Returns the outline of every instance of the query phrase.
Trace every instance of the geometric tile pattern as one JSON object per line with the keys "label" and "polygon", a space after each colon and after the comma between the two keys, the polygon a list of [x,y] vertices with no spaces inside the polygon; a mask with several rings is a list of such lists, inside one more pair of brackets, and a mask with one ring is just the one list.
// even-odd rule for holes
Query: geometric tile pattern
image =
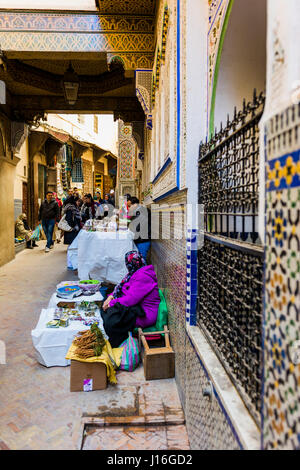
{"label": "geometric tile pattern", "polygon": [[13,32],[25,30],[25,31],[38,32],[75,32],[80,33],[87,32],[91,33],[95,32],[114,31],[122,32],[133,31],[154,32],[153,20],[151,17],[139,16],[124,16],[116,14],[108,16],[97,13],[79,14],[81,13],[45,12],[6,12],[0,16],[0,31]]}
{"label": "geometric tile pattern", "polygon": [[209,380],[203,367],[189,339],[186,341],[186,399],[185,412],[186,422],[190,443],[191,449],[196,450],[240,450],[242,447],[230,423],[220,405],[215,395],[211,401],[207,397],[203,396],[203,391],[209,384]]}
{"label": "geometric tile pattern", "polygon": [[[187,268],[186,239],[175,239],[170,237],[170,239],[164,239],[152,240],[151,245],[151,261],[155,268],[158,278],[159,286],[163,288],[167,303],[169,313],[168,320],[172,346],[176,352],[175,357],[175,370],[176,380],[180,397],[183,407],[185,402],[185,343],[186,339],[185,328],[186,321],[185,317],[186,305],[186,297],[187,283],[186,278]],[[174,234],[174,223],[176,227],[174,213],[170,213],[170,218],[166,217],[161,217],[161,228],[160,232]],[[185,199],[174,196],[164,200],[164,203],[171,205],[179,205],[185,203]],[[159,233],[158,229],[153,225],[153,229]],[[152,212],[156,211],[156,209],[152,209]],[[157,224],[159,218],[157,216]]]}
{"label": "geometric tile pattern", "polygon": [[[157,274],[159,285],[163,288],[168,307],[168,324],[170,331],[172,347],[175,351],[175,374],[178,391],[185,414],[187,428],[191,449],[240,449],[241,446],[229,419],[217,398],[210,404],[207,398],[202,395],[203,389],[207,387],[208,381],[206,373],[186,333],[186,321],[193,325],[194,319],[193,314],[196,309],[197,283],[197,251],[195,245],[197,235],[195,230],[190,230],[186,239],[181,240],[167,239],[157,239],[151,241],[151,262],[154,266]],[[161,219],[161,232],[172,234],[174,229],[174,219],[171,213],[170,220],[166,217]],[[187,201],[182,197],[174,196],[164,199],[165,204],[174,205],[183,204]],[[153,226],[154,231],[159,233],[158,228]],[[152,209],[152,213],[160,210],[158,209]],[[157,224],[160,218],[154,218]],[[170,227],[163,227],[167,222]]]}
{"label": "geometric tile pattern", "polygon": [[266,125],[266,263],[265,286],[265,350],[264,365],[265,371],[263,425],[263,448],[268,449],[300,449],[300,364],[297,355],[300,344],[300,191],[300,151],[300,106],[294,105],[272,118]]}
{"label": "geometric tile pattern", "polygon": [[128,179],[132,178],[133,165],[134,157],[134,145],[132,142],[124,140],[120,145],[119,155],[120,163],[120,178],[128,178]]}
{"label": "geometric tile pattern", "polygon": [[136,146],[134,138],[132,136],[132,126],[128,125],[125,125],[120,122],[119,125],[119,156],[118,160],[119,172],[119,179],[132,179],[134,176],[135,152]]}
{"label": "geometric tile pattern", "polygon": [[152,68],[154,49],[154,18],[150,16],[129,16],[117,15],[103,16],[99,14],[83,14],[43,12],[7,12],[0,16],[0,39],[2,50],[59,52],[66,51],[83,51],[107,52],[109,62],[115,54],[122,58],[127,69],[132,69],[144,67]]}

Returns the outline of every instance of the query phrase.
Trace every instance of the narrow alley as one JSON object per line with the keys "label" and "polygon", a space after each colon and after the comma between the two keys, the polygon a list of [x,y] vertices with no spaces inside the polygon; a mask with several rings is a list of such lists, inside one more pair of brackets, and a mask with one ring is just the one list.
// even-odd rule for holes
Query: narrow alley
{"label": "narrow alley", "polygon": [[0,424],[0,449],[25,450],[112,449],[120,450],[165,449],[190,449],[184,423],[184,419],[174,379],[149,382],[145,381],[142,365],[132,373],[121,371],[117,372],[118,385],[108,385],[108,389],[89,393],[79,392],[70,392],[70,367],[58,367],[46,368],[38,363],[32,343],[31,330],[35,328],[42,308],[46,308],[51,296],[59,282],[66,280],[75,280],[77,276],[66,269],[66,246],[58,245],[49,253],[44,252],[45,241],[39,241],[39,247],[34,250],[25,250],[18,254],[15,259],[0,270],[1,339],[5,340],[7,357],[5,365],[0,365],[0,395],[1,399]]}

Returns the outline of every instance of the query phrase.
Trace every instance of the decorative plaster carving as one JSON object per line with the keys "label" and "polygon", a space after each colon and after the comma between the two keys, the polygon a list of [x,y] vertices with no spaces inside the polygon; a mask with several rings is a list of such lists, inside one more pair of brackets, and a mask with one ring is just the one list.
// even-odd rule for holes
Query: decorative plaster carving
{"label": "decorative plaster carving", "polygon": [[146,116],[146,125],[148,129],[152,129],[152,113],[151,92],[152,70],[136,70],[136,95],[140,102]]}

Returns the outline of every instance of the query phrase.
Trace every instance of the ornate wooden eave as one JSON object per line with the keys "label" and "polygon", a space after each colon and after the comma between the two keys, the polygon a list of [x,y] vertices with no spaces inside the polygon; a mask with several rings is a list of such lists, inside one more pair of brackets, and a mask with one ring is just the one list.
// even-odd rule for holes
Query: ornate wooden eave
{"label": "ornate wooden eave", "polygon": [[[54,94],[62,95],[63,91],[62,84],[63,76],[44,71],[26,64],[18,60],[5,60],[5,67],[0,67],[0,80],[4,81],[8,84],[18,83],[22,85],[25,85]],[[79,95],[85,95],[102,94],[125,86],[134,84],[133,78],[126,78],[122,69],[118,69],[102,73],[99,75],[91,75],[93,76],[83,75],[79,75],[80,87]]]}
{"label": "ornate wooden eave", "polygon": [[120,0],[116,1],[110,0],[96,0],[96,5],[100,13],[105,15],[110,14],[119,14],[126,15],[130,14],[137,15],[150,15],[154,16],[156,11],[156,0],[138,0],[132,1]]}

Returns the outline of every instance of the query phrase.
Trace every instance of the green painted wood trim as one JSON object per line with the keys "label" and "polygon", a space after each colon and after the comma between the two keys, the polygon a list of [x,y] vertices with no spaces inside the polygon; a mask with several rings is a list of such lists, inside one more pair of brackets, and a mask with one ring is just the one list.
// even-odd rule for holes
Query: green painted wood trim
{"label": "green painted wood trim", "polygon": [[217,56],[214,75],[213,82],[213,87],[212,94],[210,111],[209,128],[209,140],[214,133],[215,127],[215,113],[216,91],[218,82],[220,66],[221,59],[223,48],[225,38],[228,26],[230,16],[233,6],[235,0],[230,0],[227,8],[223,25],[220,40]]}

